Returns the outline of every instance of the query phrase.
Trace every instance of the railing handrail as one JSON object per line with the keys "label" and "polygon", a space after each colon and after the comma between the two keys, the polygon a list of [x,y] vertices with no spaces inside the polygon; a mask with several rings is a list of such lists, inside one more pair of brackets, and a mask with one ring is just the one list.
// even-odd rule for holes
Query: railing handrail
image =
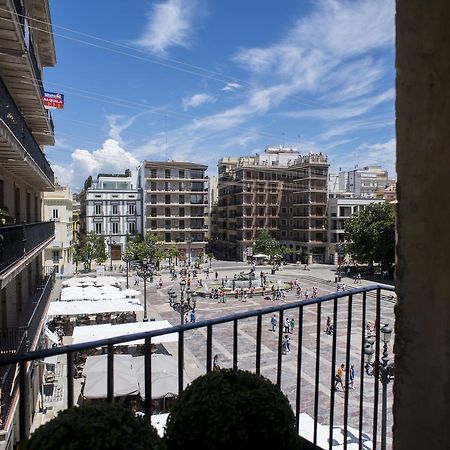
{"label": "railing handrail", "polygon": [[379,289],[391,291],[395,291],[395,287],[382,284],[374,284],[369,286],[356,288],[349,290],[332,293],[317,298],[313,298],[306,300],[301,300],[276,306],[261,308],[243,312],[235,313],[228,315],[187,324],[177,325],[172,327],[124,335],[76,344],[71,344],[59,347],[49,349],[39,350],[9,357],[0,360],[0,366],[45,358],[50,356],[54,356],[101,347],[150,338],[176,333],[234,321],[301,307],[309,305],[321,303],[339,298],[349,297],[349,295],[354,295]]}

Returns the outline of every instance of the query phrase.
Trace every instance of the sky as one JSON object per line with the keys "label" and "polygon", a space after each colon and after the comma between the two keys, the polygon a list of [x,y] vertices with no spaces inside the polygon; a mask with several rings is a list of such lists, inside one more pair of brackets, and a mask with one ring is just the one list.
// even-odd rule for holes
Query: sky
{"label": "sky", "polygon": [[190,0],[134,1],[108,0],[66,2],[50,0],[57,61],[57,65],[44,71],[45,90],[65,94],[65,109],[52,111],[55,127],[56,145],[45,149],[60,184],[68,184],[77,192],[90,174],[95,178],[99,172],[117,173],[136,168],[142,160],[178,160],[198,162],[208,165],[208,175],[217,174],[217,161],[224,156],[254,155],[269,146],[296,147],[301,153],[322,152],[328,155],[332,172],[379,164],[395,176],[394,69],[394,0],[226,0]]}

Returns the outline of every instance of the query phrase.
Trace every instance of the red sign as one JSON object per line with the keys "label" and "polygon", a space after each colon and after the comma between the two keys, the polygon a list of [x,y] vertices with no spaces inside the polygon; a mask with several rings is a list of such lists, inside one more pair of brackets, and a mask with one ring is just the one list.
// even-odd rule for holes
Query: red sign
{"label": "red sign", "polygon": [[50,92],[45,92],[43,97],[43,101],[44,105],[47,109],[63,109],[64,107],[64,95],[62,94]]}

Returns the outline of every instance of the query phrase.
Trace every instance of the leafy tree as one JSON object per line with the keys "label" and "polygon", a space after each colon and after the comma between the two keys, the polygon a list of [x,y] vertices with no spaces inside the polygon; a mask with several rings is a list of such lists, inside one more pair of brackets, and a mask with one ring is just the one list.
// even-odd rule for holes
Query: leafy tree
{"label": "leafy tree", "polygon": [[169,258],[170,262],[171,264],[173,260],[173,259],[178,257],[178,249],[176,245],[174,244],[173,244],[167,249],[166,250],[166,256]]}
{"label": "leafy tree", "polygon": [[264,254],[270,257],[275,257],[273,256],[279,255],[280,247],[280,243],[275,239],[266,231],[262,231],[258,236],[254,244],[254,254]]}
{"label": "leafy tree", "polygon": [[390,270],[395,260],[395,218],[394,211],[391,205],[384,203],[371,204],[363,210],[346,220],[345,225],[345,238],[348,242],[346,249],[356,261],[368,265],[373,271],[373,263],[379,263],[385,270]]}
{"label": "leafy tree", "polygon": [[86,190],[89,189],[92,185],[93,181],[92,176],[90,176],[85,180],[84,185],[84,191],[88,191]]}
{"label": "leafy tree", "polygon": [[159,262],[166,257],[167,253],[164,249],[163,244],[159,239],[157,235],[153,233],[148,233],[144,240],[141,235],[129,240],[125,251],[126,256],[130,258],[130,260],[142,260],[146,259],[159,265]]}
{"label": "leafy tree", "polygon": [[84,262],[86,268],[91,269],[92,261],[94,261],[98,264],[103,264],[107,259],[105,240],[104,236],[97,234],[93,232],[89,232],[74,249],[73,259],[77,266],[79,262]]}

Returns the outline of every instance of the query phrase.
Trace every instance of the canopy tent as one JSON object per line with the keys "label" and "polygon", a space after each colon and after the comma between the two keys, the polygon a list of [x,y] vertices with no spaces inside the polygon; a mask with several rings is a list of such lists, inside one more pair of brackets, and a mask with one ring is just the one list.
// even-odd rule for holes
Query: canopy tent
{"label": "canopy tent", "polygon": [[[151,361],[151,370],[152,374],[151,381],[151,393],[152,399],[156,399],[165,397],[178,395],[178,364],[177,359],[172,356],[170,356],[159,354],[152,354]],[[145,399],[145,357],[143,356],[133,358],[133,365],[137,378],[139,384],[141,397]],[[185,388],[190,381],[185,371],[183,369],[183,388]]]}
{"label": "canopy tent", "polygon": [[119,288],[114,286],[109,285],[105,285],[98,288],[102,293],[109,293],[114,292],[112,293],[120,292]]}
{"label": "canopy tent", "polygon": [[[83,370],[83,374],[86,378],[83,394],[85,398],[92,399],[107,398],[107,355],[99,355],[97,356],[91,356],[87,358],[85,366]],[[139,394],[139,386],[137,382],[136,376],[131,363],[132,358],[131,355],[114,355],[114,396],[116,397]]]}
{"label": "canopy tent", "polygon": [[128,297],[132,297],[133,298],[141,294],[141,292],[137,290],[129,288],[119,292],[123,295],[128,298]]}
{"label": "canopy tent", "polygon": [[252,258],[265,259],[270,259],[269,256],[268,256],[264,254],[257,254],[252,256],[254,257]]}
{"label": "canopy tent", "polygon": [[[92,341],[102,339],[148,331],[151,331],[166,328],[170,328],[171,324],[165,320],[162,321],[136,322],[114,325],[110,324],[105,324],[74,327],[73,334],[73,344],[83,343]],[[171,333],[169,334],[152,338],[152,343],[157,344],[161,343],[174,342],[178,341],[178,333]],[[116,345],[135,345],[144,344],[144,339],[142,339]]]}
{"label": "canopy tent", "polygon": [[47,327],[44,328],[44,333],[47,338],[54,344],[58,345],[59,343],[59,337]]}
{"label": "canopy tent", "polygon": [[49,303],[48,316],[60,316],[91,315],[101,313],[130,312],[139,312],[143,311],[143,307],[135,302],[128,300],[100,300],[96,301],[62,301]]}
{"label": "canopy tent", "polygon": [[161,414],[156,414],[151,416],[151,423],[158,433],[158,434],[161,438],[164,437],[165,432],[165,428],[169,414],[168,413],[165,413]]}

